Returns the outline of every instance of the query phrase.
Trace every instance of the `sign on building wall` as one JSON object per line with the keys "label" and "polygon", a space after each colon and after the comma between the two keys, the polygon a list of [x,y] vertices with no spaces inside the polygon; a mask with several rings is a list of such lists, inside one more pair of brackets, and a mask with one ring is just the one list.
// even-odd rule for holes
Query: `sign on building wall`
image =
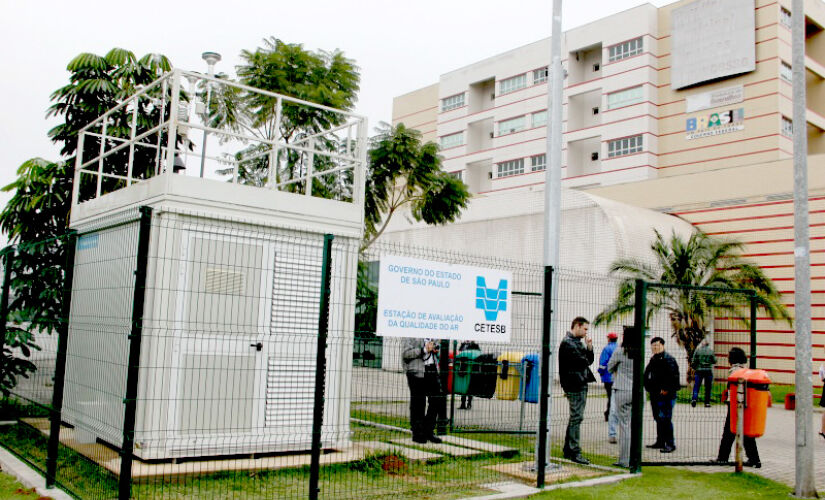
{"label": "sign on building wall", "polygon": [[382,336],[509,342],[511,334],[512,288],[512,272],[443,263],[397,256],[383,255],[380,261],[377,322],[377,335]]}
{"label": "sign on building wall", "polygon": [[725,88],[693,95],[686,97],[686,113],[691,113],[702,110],[733,105],[744,101],[744,89],[743,85],[732,86]]}
{"label": "sign on building wall", "polygon": [[755,0],[697,0],[689,4],[673,10],[671,16],[672,31],[671,70],[671,85],[673,89],[679,89],[718,78],[754,71],[756,67],[755,48]]}
{"label": "sign on building wall", "polygon": [[719,112],[715,112],[686,119],[686,139],[690,140],[720,135],[743,130],[744,128],[744,108],[739,108]]}

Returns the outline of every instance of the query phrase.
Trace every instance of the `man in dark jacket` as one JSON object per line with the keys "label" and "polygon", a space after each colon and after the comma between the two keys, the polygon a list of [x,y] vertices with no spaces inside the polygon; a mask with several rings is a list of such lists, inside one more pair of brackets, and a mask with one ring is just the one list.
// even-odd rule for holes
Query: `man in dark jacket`
{"label": "man in dark jacket", "polygon": [[677,393],[680,388],[679,368],[675,359],[665,351],[663,337],[654,337],[651,341],[651,347],[653,354],[645,370],[644,377],[644,388],[649,393],[654,419],[657,424],[657,440],[652,444],[646,446],[650,448],[659,448],[662,453],[670,453],[676,450],[675,445],[672,418],[673,409],[675,405]]}
{"label": "man in dark jacket", "polygon": [[[583,420],[587,396],[588,383],[595,382],[595,378],[589,367],[594,361],[594,352],[591,338],[587,334],[589,327],[589,321],[582,317],[577,317],[572,321],[571,328],[562,342],[558,351],[560,384],[569,402],[569,418],[563,450],[564,457],[581,464],[589,464],[588,460],[581,455],[580,438],[580,425]],[[581,343],[584,338],[585,344]]]}

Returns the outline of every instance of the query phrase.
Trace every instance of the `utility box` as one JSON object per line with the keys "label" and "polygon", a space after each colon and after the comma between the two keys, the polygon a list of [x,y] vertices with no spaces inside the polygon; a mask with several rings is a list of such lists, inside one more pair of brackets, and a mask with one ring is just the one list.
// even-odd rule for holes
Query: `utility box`
{"label": "utility box", "polygon": [[[128,169],[111,164],[107,149],[132,140],[127,152],[150,146],[132,131],[132,136],[109,141],[98,139],[106,134],[106,114],[81,134],[71,225],[79,234],[76,247],[67,350],[63,419],[83,434],[118,447],[122,446],[127,376],[138,376],[133,454],[143,460],[310,450],[312,436],[325,234],[333,235],[329,323],[322,437],[324,448],[342,447],[348,443],[357,255],[363,227],[363,191],[366,119],[342,113],[339,122],[351,124],[345,153],[317,147],[310,140],[293,147],[275,140],[258,144],[274,173],[298,156],[304,183],[241,183],[242,155],[198,154],[181,132],[200,138],[199,124],[180,111],[159,126],[165,131],[155,164],[142,178],[129,176],[136,171],[138,155],[130,153]],[[312,168],[326,154],[325,168],[349,171],[349,196],[330,200],[328,192],[313,193],[312,184],[323,176]],[[143,313],[140,318],[140,366],[129,367],[136,274],[145,273]],[[136,258],[141,222],[140,206],[152,209],[148,227],[148,260],[142,268]],[[171,100],[162,106],[180,107],[180,79],[204,77],[175,71],[165,76],[164,88],[172,88]],[[185,175],[175,174],[170,167],[176,159],[189,157],[188,165],[207,164],[205,177],[192,168]],[[228,150],[234,135],[211,140],[215,149]],[[226,173],[227,158],[236,160],[228,179],[214,175],[219,166]],[[278,96],[276,105],[313,106]]]}

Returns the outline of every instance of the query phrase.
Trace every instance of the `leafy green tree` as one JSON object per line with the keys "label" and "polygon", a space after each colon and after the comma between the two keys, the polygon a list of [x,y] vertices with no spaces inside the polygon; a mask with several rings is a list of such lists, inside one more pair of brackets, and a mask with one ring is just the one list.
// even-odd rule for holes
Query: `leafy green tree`
{"label": "leafy green tree", "polygon": [[[243,63],[236,68],[239,82],[248,86],[311,102],[339,110],[350,111],[356,101],[360,78],[357,66],[340,51],[312,51],[304,49],[301,44],[291,44],[272,37],[264,40],[264,46],[252,51],[241,51]],[[291,144],[303,138],[343,124],[343,117],[340,113],[284,102],[281,108],[281,121],[276,123],[276,98],[262,93],[236,91],[231,86],[218,91],[210,105],[211,125],[251,135],[265,141],[271,141],[278,137],[282,143]],[[254,160],[243,161],[261,152],[263,146],[253,145],[238,153],[236,160],[241,161],[241,181],[258,185],[268,182],[269,155]],[[281,150],[278,155],[276,172],[278,183],[299,178],[306,155],[294,150]],[[317,141],[316,148],[333,152],[341,147],[340,142],[328,138]],[[323,156],[315,156],[315,168],[318,172],[331,167],[324,164]],[[301,191],[301,183],[292,183],[286,188],[291,191]],[[319,188],[332,181],[322,180]],[[230,174],[231,168],[222,172]]]}
{"label": "leafy green tree", "polygon": [[[62,160],[55,162],[37,158],[26,161],[18,168],[18,178],[2,190],[15,193],[0,214],[0,228],[16,248],[11,286],[13,299],[10,303],[10,326],[6,333],[0,368],[0,391],[6,394],[15,386],[20,376],[25,376],[36,367],[26,359],[36,346],[34,336],[36,332],[52,334],[60,323],[66,263],[66,242],[72,193],[74,159],[80,129],[116,105],[139,88],[155,80],[172,66],[163,55],[149,54],[138,60],[130,51],[114,48],[104,56],[86,53],[77,56],[66,66],[70,73],[69,83],[55,91],[51,96],[53,103],[48,112],[49,116],[63,117],[64,121],[49,131],[49,137],[61,147]],[[107,132],[116,137],[127,137],[131,126],[131,111],[125,110],[112,116]],[[139,111],[139,132],[157,123],[160,111],[147,101]],[[135,148],[136,171],[148,175],[154,160],[154,153]],[[87,137],[85,148],[99,147],[99,138]]]}
{"label": "leafy green tree", "polygon": [[669,314],[672,336],[685,350],[689,360],[708,332],[708,322],[714,320],[714,315],[723,314],[747,324],[750,314],[748,301],[738,294],[726,293],[699,292],[688,287],[707,287],[753,291],[758,305],[773,320],[784,320],[791,324],[791,318],[774,284],[759,267],[741,258],[742,243],[718,240],[699,232],[693,234],[686,240],[673,233],[668,240],[656,231],[656,237],[650,249],[654,264],[636,259],[620,259],[611,264],[611,273],[622,277],[616,299],[595,318],[594,325],[608,324],[619,318],[631,315],[634,309],[636,279],[683,286],[679,288],[651,288],[648,293],[646,317],[648,322],[657,313],[663,312]]}
{"label": "leafy green tree", "polygon": [[464,183],[441,169],[441,160],[438,154],[438,146],[431,142],[422,144],[420,132],[400,124],[395,127],[386,127],[378,136],[374,137],[368,154],[369,160],[365,194],[365,232],[362,250],[367,248],[379,238],[386,228],[393,215],[403,208],[408,208],[413,219],[433,225],[453,222],[459,217],[462,209],[466,208],[470,195]]}

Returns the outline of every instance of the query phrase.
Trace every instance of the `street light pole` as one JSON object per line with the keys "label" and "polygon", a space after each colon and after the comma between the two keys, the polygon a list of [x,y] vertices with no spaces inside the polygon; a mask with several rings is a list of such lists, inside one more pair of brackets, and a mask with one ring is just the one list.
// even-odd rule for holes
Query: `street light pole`
{"label": "street light pole", "polygon": [[[546,153],[544,258],[545,272],[552,270],[551,284],[545,287],[545,300],[550,300],[549,317],[544,318],[545,323],[543,327],[547,332],[546,336],[549,341],[548,367],[541,370],[547,374],[547,401],[542,401],[540,407],[543,414],[539,421],[549,426],[553,411],[553,384],[554,364],[552,354],[554,350],[555,341],[553,333],[552,308],[557,302],[558,288],[559,243],[560,235],[562,147],[562,114],[563,82],[564,78],[561,60],[562,26],[562,0],[553,0],[551,51],[551,63],[548,67],[548,99]],[[543,486],[543,475],[551,447],[546,442],[541,447],[537,437],[537,467],[540,476],[539,481]],[[544,431],[546,440],[550,430],[538,428],[539,435]],[[544,449],[544,456],[538,456],[541,449]]]}
{"label": "street light pole", "polygon": [[[214,52],[202,52],[202,59],[208,64],[208,71],[207,73],[209,77],[214,77],[215,73],[215,66],[217,62],[221,61],[221,54]],[[201,149],[200,178],[204,177],[207,136],[207,132],[204,128]],[[211,115],[209,110],[211,97],[212,82],[207,80],[207,94],[204,115],[206,118],[204,125],[209,127],[208,117]]]}
{"label": "street light pole", "polygon": [[794,203],[794,269],[795,289],[794,293],[795,311],[795,386],[796,398],[795,421],[796,426],[795,481],[795,496],[805,498],[816,497],[813,464],[814,458],[812,420],[813,411],[811,313],[810,256],[807,162],[806,74],[805,59],[805,25],[804,0],[792,0],[792,7],[793,147]]}

